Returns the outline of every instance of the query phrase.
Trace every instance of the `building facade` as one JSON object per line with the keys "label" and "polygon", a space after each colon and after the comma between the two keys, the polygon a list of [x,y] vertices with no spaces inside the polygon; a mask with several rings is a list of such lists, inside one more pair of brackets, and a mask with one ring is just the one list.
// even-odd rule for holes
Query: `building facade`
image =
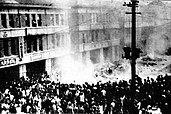
{"label": "building facade", "polygon": [[102,3],[96,3],[92,5],[79,3],[76,4],[71,7],[72,11],[71,12],[71,17],[70,21],[71,21],[70,25],[71,39],[73,41],[72,46],[72,50],[76,57],[75,58],[84,64],[91,63],[96,65],[100,63],[109,62],[119,61],[120,58],[121,60],[121,44],[120,46],[122,33],[121,29],[122,29],[121,23],[119,23],[120,15],[119,17],[119,12],[116,8],[109,6],[105,5]]}
{"label": "building facade", "polygon": [[49,73],[57,68],[56,59],[69,54],[70,46],[70,40],[68,22],[68,9],[63,7],[53,6],[49,4],[42,3],[42,4],[34,2],[34,4],[29,3],[21,3],[16,0],[11,3],[5,2],[0,4],[1,5],[0,18],[0,75],[1,81],[16,78],[23,76],[31,76],[34,74],[38,74],[46,71]]}

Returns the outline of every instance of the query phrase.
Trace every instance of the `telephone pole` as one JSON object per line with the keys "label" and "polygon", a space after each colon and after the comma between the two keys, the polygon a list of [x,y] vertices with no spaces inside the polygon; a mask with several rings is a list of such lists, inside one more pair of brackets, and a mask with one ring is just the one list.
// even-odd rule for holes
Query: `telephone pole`
{"label": "telephone pole", "polygon": [[131,53],[132,51],[131,56],[131,79],[132,77],[131,83],[131,87],[132,95],[134,96],[132,96],[134,100],[135,87],[135,83],[136,71],[136,14],[141,14],[140,12],[136,12],[136,7],[138,7],[138,5],[139,1],[135,0],[131,0],[131,2],[127,3],[129,4],[124,3],[124,6],[127,6],[132,8],[132,10],[131,10],[132,12],[126,12],[126,14],[132,14],[132,34],[131,49]]}

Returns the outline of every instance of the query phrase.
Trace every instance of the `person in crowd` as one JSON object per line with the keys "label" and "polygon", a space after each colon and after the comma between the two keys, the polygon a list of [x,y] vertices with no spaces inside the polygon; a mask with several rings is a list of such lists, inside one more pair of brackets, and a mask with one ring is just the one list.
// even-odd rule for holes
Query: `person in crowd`
{"label": "person in crowd", "polygon": [[49,80],[47,73],[43,73],[35,76],[31,78],[25,78],[21,77],[20,79],[16,80],[11,80],[0,84],[5,88],[0,88],[0,113],[12,113],[16,114],[21,113],[31,113],[62,114],[66,113],[73,114],[118,114],[146,114],[151,113],[155,111],[164,114],[169,114],[171,111],[171,80],[168,75],[165,76],[159,75],[156,80],[149,78],[149,77],[143,81],[140,77],[136,76],[135,80],[136,88],[134,98],[132,98],[131,91],[131,81],[126,81],[122,80],[115,82],[109,82],[103,83],[99,82],[95,84],[90,84],[87,82],[81,85],[77,84],[61,84],[60,82],[56,82]]}

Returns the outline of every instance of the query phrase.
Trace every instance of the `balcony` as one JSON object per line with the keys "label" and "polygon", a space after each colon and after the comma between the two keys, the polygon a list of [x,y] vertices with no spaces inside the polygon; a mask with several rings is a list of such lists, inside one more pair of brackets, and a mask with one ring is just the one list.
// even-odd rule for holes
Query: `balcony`
{"label": "balcony", "polygon": [[48,50],[36,52],[29,53],[25,54],[21,63],[21,64],[26,63],[37,61],[46,59],[58,57],[63,56],[69,54],[70,54],[70,50],[66,48],[62,47],[60,47],[60,48]]}
{"label": "balcony", "polygon": [[79,27],[79,31],[87,30],[96,29],[104,29],[104,27],[109,29],[116,28],[120,28],[119,23],[109,23],[105,22],[107,23],[102,24],[104,23],[100,23],[88,24],[80,25]]}
{"label": "balcony", "polygon": [[110,40],[99,42],[85,43],[79,45],[79,48],[80,52],[93,50],[101,48],[108,47],[112,46],[117,45],[121,42],[120,41],[119,39],[113,39],[115,40]]}
{"label": "balcony", "polygon": [[0,38],[14,37],[24,36],[25,35],[25,31],[24,28],[9,28],[7,29],[1,29],[0,32]]}
{"label": "balcony", "polygon": [[0,38],[15,37],[30,35],[34,35],[47,34],[51,34],[57,32],[64,32],[68,31],[67,32],[69,31],[69,27],[67,26],[52,26],[48,27],[44,26],[46,27],[36,27],[20,28],[14,28],[0,29]]}
{"label": "balcony", "polygon": [[62,32],[69,31],[69,26],[51,26],[49,27],[40,27],[30,28],[26,28],[27,34],[28,35],[33,35],[48,34],[52,34],[58,32]]}

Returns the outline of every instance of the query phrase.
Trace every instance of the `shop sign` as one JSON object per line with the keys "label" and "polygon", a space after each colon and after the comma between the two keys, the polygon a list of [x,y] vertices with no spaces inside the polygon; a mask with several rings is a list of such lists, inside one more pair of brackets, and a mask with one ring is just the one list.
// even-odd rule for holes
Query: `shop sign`
{"label": "shop sign", "polygon": [[40,53],[36,53],[38,54],[33,54],[31,57],[33,62],[34,61],[42,59],[42,54]]}
{"label": "shop sign", "polygon": [[17,62],[16,58],[7,58],[5,59],[1,59],[0,62],[0,66],[4,66],[9,65],[16,64]]}

